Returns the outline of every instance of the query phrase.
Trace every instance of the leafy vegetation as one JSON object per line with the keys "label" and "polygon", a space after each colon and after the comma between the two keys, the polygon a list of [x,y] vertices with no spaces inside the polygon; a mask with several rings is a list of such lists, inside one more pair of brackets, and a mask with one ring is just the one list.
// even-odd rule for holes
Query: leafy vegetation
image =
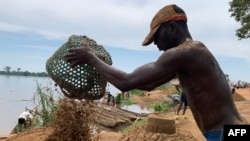
{"label": "leafy vegetation", "polygon": [[120,94],[118,94],[115,98],[116,105],[117,104],[121,104],[123,99],[122,95]]}
{"label": "leafy vegetation", "polygon": [[127,98],[124,98],[122,101],[122,105],[131,105],[136,103],[131,100],[132,99]]}
{"label": "leafy vegetation", "polygon": [[37,110],[37,115],[33,124],[34,127],[39,126],[45,126],[47,125],[54,120],[54,117],[56,109],[58,103],[57,101],[61,99],[62,96],[59,92],[59,97],[56,98],[55,94],[53,93],[55,92],[53,88],[47,87],[42,87],[37,81],[37,91],[34,96],[33,100],[35,105],[38,105],[36,106]]}
{"label": "leafy vegetation", "polygon": [[130,94],[139,96],[140,95],[141,95],[145,92],[147,92],[142,90],[136,89],[132,89],[134,90],[129,91]]}
{"label": "leafy vegetation", "polygon": [[47,137],[46,140],[51,141],[60,140],[89,141],[91,140],[91,130],[89,124],[89,122],[93,120],[91,113],[93,113],[91,106],[81,101],[77,101],[73,99],[64,98],[62,94],[54,88],[52,88],[52,83],[47,87],[42,87],[37,81],[37,91],[33,97],[33,101],[36,106],[37,111],[36,114],[35,119],[32,123],[32,126],[28,129],[39,127],[50,126],[54,128],[54,132]]}
{"label": "leafy vegetation", "polygon": [[[131,90],[128,92],[134,95],[138,95],[137,96],[141,95],[147,91],[140,90],[138,89],[135,89]],[[164,84],[154,89],[158,90],[162,90],[168,88],[166,87],[170,87],[168,86]]]}
{"label": "leafy vegetation", "polygon": [[162,111],[166,111],[170,108],[168,107],[171,107],[170,103],[167,101],[163,101],[165,102],[156,103],[152,105],[152,106],[154,110],[154,111],[158,112]]}
{"label": "leafy vegetation", "polygon": [[[32,101],[36,106],[35,116],[33,120],[32,125],[27,129],[31,129],[33,128],[46,126],[48,125],[54,120],[55,116],[56,108],[58,104],[58,102],[56,102],[62,98],[62,94],[60,94],[59,91],[57,95],[54,93],[55,91],[56,90],[50,87],[43,87],[37,82],[37,90],[32,99]],[[17,132],[21,132],[26,131],[23,129],[19,129],[19,127],[17,127]],[[52,84],[51,86],[53,86]]]}
{"label": "leafy vegetation", "polygon": [[131,105],[136,103],[134,102],[130,99],[126,97],[124,97],[120,94],[118,94],[115,98],[116,104],[127,105]]}
{"label": "leafy vegetation", "polygon": [[239,39],[243,39],[250,38],[250,1],[248,0],[233,0],[229,3],[230,5],[229,12],[231,12],[231,17],[234,17],[237,22],[240,22],[241,26],[240,28],[236,30],[236,35],[237,37],[238,35]]}

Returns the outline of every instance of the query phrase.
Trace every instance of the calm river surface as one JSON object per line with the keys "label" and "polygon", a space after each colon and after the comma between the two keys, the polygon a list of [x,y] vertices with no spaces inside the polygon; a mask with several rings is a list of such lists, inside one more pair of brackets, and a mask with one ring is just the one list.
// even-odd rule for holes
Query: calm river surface
{"label": "calm river surface", "polygon": [[[48,77],[42,77],[12,76],[0,75],[0,135],[4,135],[9,134],[14,127],[17,123],[17,119],[20,113],[24,111],[26,107],[30,109],[34,108],[36,106],[32,99],[36,93],[37,86],[37,82],[41,87],[42,88],[48,87],[50,88],[54,88],[54,83],[52,79]],[[142,113],[147,113],[152,112],[152,110],[146,109],[134,104],[135,105],[125,106],[121,108],[135,112]],[[115,97],[117,93],[121,92],[113,86],[112,85],[108,85],[107,91],[108,89]]]}

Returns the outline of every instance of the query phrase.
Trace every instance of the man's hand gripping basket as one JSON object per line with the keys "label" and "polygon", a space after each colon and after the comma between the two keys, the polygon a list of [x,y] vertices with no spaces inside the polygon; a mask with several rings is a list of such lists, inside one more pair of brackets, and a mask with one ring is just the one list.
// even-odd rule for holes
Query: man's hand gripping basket
{"label": "man's hand gripping basket", "polygon": [[49,75],[59,86],[66,97],[76,99],[85,99],[94,100],[99,99],[103,97],[105,93],[107,82],[96,70],[95,68],[88,64],[82,64],[75,67],[71,68],[69,63],[64,60],[64,56],[68,53],[68,49],[72,48],[76,48],[80,47],[80,44],[87,44],[91,48],[92,48],[96,56],[108,64],[112,66],[112,60],[110,54],[106,51],[102,45],[98,45],[94,40],[89,38],[86,36],[79,36],[73,35],[69,37],[68,41],[61,46],[46,62],[46,69]]}

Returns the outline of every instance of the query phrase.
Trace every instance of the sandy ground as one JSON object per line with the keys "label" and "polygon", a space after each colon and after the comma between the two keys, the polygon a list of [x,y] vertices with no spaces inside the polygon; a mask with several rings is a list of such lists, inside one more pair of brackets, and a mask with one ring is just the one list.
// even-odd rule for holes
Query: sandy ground
{"label": "sandy ground", "polygon": [[[100,132],[99,140],[104,141],[144,141],[142,140],[151,141],[159,141],[176,140],[201,141],[205,140],[205,139],[199,130],[193,118],[191,111],[188,108],[186,113],[187,119],[181,118],[179,120],[175,120],[176,133],[171,135],[158,133],[148,133],[145,131],[146,125],[137,126],[129,132],[124,134],[120,133],[104,131]],[[15,135],[4,135],[0,136],[0,141],[42,141],[54,130],[50,128],[39,128],[21,134]],[[246,108],[250,106],[250,88],[242,88],[235,91],[240,95],[234,95],[235,103],[240,114],[250,123],[250,108]],[[134,100],[143,107],[148,106],[150,103],[163,100],[165,98],[163,95],[169,92],[167,91],[154,91],[147,93],[142,97],[133,97]],[[164,116],[170,119],[175,117],[174,111],[162,114],[159,114],[159,116]],[[240,96],[244,97],[245,99],[240,98]]]}

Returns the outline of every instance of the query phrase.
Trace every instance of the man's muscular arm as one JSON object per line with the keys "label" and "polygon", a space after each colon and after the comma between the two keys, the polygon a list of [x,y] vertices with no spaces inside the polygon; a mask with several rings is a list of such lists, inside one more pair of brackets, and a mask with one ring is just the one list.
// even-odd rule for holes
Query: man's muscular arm
{"label": "man's muscular arm", "polygon": [[138,89],[143,90],[149,91],[152,90],[157,87],[163,84],[164,84],[169,81],[173,79],[176,75],[174,74],[172,75],[171,75],[168,77],[163,77],[163,78],[159,80],[143,86],[139,86]]}
{"label": "man's muscular arm", "polygon": [[160,85],[165,83],[170,80],[174,77],[174,75],[170,75],[167,77],[163,77],[161,70],[157,65],[155,62],[146,64],[138,68],[132,72],[131,73],[127,73],[123,71],[113,67],[107,64],[101,60],[93,53],[89,47],[86,46],[82,48],[78,48],[70,49],[68,54],[65,56],[65,60],[71,64],[71,68],[79,64],[85,64],[83,63],[90,64],[97,69],[96,70],[102,75],[102,76],[106,78],[106,80],[122,91],[127,91],[132,89],[137,88],[144,90],[151,90],[156,87]]}

